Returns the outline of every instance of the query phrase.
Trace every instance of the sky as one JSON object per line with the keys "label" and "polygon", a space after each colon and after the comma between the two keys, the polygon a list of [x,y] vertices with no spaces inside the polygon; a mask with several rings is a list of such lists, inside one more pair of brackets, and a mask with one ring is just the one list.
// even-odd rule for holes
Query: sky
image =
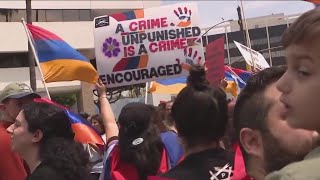
{"label": "sky", "polygon": [[[210,27],[222,21],[222,17],[226,20],[232,19],[237,21],[238,17],[237,11],[236,9],[239,4],[240,6],[240,1],[216,1],[212,0],[202,1],[181,1],[163,0],[161,5],[168,5],[177,3],[188,2],[197,2],[200,19],[200,27]],[[294,14],[303,13],[314,8],[313,4],[308,2],[302,1],[279,1],[281,0],[275,1],[258,1],[248,0],[243,2],[244,10],[246,18],[263,16],[280,13],[284,13],[286,15],[290,15]]]}

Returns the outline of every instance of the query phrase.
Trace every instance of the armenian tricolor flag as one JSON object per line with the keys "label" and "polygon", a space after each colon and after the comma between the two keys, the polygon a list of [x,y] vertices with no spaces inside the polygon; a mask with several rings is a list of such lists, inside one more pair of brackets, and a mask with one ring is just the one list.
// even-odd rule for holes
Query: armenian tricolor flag
{"label": "armenian tricolor flag", "polygon": [[33,43],[35,47],[39,61],[44,77],[45,82],[69,81],[76,80],[84,81],[90,83],[95,83],[98,78],[97,72],[91,63],[83,56],[77,51],[55,34],[44,29],[27,23],[27,28],[28,28],[33,38]]}
{"label": "armenian tricolor flag", "polygon": [[114,66],[113,71],[114,72],[128,70],[134,69],[138,69],[145,68],[147,65],[149,59],[148,55],[140,55],[142,56],[137,56],[133,57],[123,58]]}
{"label": "armenian tricolor flag", "polygon": [[[228,66],[224,66],[224,72],[225,80],[227,81],[227,85],[226,92],[230,92],[233,96],[237,96],[240,91],[240,89],[244,88],[248,79],[252,76],[252,73],[241,69],[233,68]],[[152,86],[149,90],[149,93],[168,94],[177,94],[186,86],[187,78],[186,76],[181,76],[183,77],[174,78],[159,80],[152,82]]]}
{"label": "armenian tricolor flag", "polygon": [[92,126],[88,121],[84,119],[79,115],[69,110],[65,107],[48,99],[44,98],[35,98],[34,101],[40,103],[46,103],[54,105],[59,107],[63,109],[69,118],[70,122],[71,122],[72,128],[75,134],[75,140],[83,144],[92,144],[99,145],[100,147],[104,145],[104,141],[103,140],[99,134]]}
{"label": "armenian tricolor flag", "polygon": [[144,10],[142,9],[138,9],[140,10],[135,10],[121,13],[113,14],[111,16],[118,21],[124,21],[128,20],[139,19],[144,18]]}
{"label": "armenian tricolor flag", "polygon": [[185,86],[186,88],[186,81],[187,77],[183,76],[184,77],[173,78],[160,80],[152,82],[151,88],[149,89],[149,93],[166,94],[178,94]]}

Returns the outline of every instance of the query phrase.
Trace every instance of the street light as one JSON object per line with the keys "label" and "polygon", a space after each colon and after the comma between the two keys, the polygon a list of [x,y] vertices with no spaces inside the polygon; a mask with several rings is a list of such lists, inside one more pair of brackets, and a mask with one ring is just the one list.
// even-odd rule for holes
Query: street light
{"label": "street light", "polygon": [[[234,21],[231,19],[227,20],[226,20],[216,24],[210,27],[202,36],[202,37],[206,35],[210,30],[219,25],[224,23]],[[223,18],[222,17],[222,19],[223,19]]]}
{"label": "street light", "polygon": [[[223,21],[216,24],[210,27],[202,36],[195,40],[195,42],[199,41],[203,36],[207,35],[208,32],[215,27],[219,25],[224,23],[233,21],[233,19],[226,20],[225,21],[222,17]],[[207,38],[206,43],[209,43],[207,41],[209,40]]]}

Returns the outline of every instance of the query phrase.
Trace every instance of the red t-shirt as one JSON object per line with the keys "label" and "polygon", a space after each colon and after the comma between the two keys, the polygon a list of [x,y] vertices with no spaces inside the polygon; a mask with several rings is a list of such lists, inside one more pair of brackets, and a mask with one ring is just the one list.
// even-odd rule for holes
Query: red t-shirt
{"label": "red t-shirt", "polygon": [[11,136],[10,134],[6,132],[6,128],[9,127],[10,124],[2,122],[0,122],[0,154],[1,158],[0,165],[0,180],[23,180],[25,179],[27,175],[24,166],[23,160],[15,153],[11,150]]}

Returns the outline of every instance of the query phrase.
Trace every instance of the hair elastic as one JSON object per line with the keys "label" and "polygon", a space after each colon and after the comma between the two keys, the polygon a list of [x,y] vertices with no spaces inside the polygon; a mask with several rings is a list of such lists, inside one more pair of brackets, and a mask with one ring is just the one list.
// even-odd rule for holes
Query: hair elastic
{"label": "hair elastic", "polygon": [[142,138],[137,138],[132,141],[132,145],[136,146],[141,144],[142,142],[143,144],[144,139]]}

